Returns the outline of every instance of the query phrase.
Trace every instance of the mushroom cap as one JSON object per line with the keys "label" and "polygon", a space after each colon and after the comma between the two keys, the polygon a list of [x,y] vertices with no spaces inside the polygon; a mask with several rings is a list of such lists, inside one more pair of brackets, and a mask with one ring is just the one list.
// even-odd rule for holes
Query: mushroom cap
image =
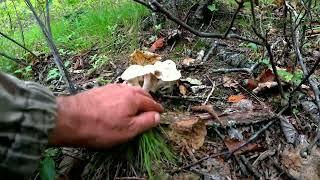
{"label": "mushroom cap", "polygon": [[131,79],[138,78],[136,77],[143,76],[145,74],[144,67],[140,65],[132,65],[130,66],[125,70],[121,76],[121,80],[122,79],[126,81],[130,80]]}
{"label": "mushroom cap", "polygon": [[156,77],[160,79],[163,81],[173,81],[178,80],[181,76],[181,75],[180,71],[177,70],[176,65],[172,60],[167,60],[163,62],[157,61],[154,65],[155,69],[161,73],[159,73],[160,75]]}

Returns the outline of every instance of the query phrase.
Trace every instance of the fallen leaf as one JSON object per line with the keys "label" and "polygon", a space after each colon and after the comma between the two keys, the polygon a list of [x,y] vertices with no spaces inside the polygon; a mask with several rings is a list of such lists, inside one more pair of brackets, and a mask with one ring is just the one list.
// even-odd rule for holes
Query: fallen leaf
{"label": "fallen leaf", "polygon": [[174,142],[179,146],[183,149],[186,145],[194,150],[198,149],[203,145],[207,131],[205,123],[205,121],[204,121],[199,118],[195,117],[191,119],[189,119],[177,121],[170,125],[171,130],[168,133],[169,139]]}
{"label": "fallen leaf", "polygon": [[271,89],[269,88],[274,87],[278,85],[277,82],[266,82],[264,83],[260,83],[259,82],[258,87],[256,87],[253,91],[253,93],[258,94],[258,93],[267,89]]}
{"label": "fallen leaf", "polygon": [[298,138],[298,133],[296,129],[294,127],[285,116],[284,118],[280,118],[280,122],[281,128],[285,136],[288,143],[292,143],[293,144],[296,140],[297,136]]}
{"label": "fallen leaf", "polygon": [[241,100],[246,98],[244,95],[240,94],[238,95],[233,95],[229,96],[228,100],[226,101],[229,102],[236,103],[240,101],[241,101]]}
{"label": "fallen leaf", "polygon": [[288,148],[284,150],[281,154],[281,164],[282,164],[287,168],[289,172],[294,178],[299,179],[309,180],[320,179],[320,152],[318,148],[314,148],[311,152],[312,153],[305,158],[300,156],[301,149],[305,148],[304,147],[300,145],[296,147],[298,148]]}
{"label": "fallen leaf", "polygon": [[254,79],[246,79],[243,81],[243,85],[248,89],[251,90],[255,89],[258,85],[258,82]]}
{"label": "fallen leaf", "polygon": [[224,76],[223,79],[223,86],[226,87],[233,88],[237,88],[239,84],[238,82],[234,80],[227,76]]}
{"label": "fallen leaf", "polygon": [[[224,142],[227,147],[229,151],[230,152],[234,151],[236,149],[245,142],[244,140],[240,141],[239,141],[235,139],[226,138],[225,137]],[[234,153],[234,154],[239,155],[246,152],[253,151],[257,150],[259,148],[258,144],[253,143],[249,143],[249,144],[245,146],[239,150]]]}
{"label": "fallen leaf", "polygon": [[159,49],[163,48],[165,43],[165,39],[162,37],[161,37],[157,39],[152,45],[149,50],[150,52],[154,52]]}
{"label": "fallen leaf", "polygon": [[202,61],[203,58],[205,54],[205,51],[204,50],[200,50],[197,54],[196,62],[197,61],[198,62]]}
{"label": "fallen leaf", "polygon": [[191,65],[189,64],[193,64],[195,61],[195,59],[188,57],[186,58],[182,61],[182,65],[189,66]]}
{"label": "fallen leaf", "polygon": [[265,70],[258,76],[256,80],[260,83],[268,82],[273,81],[275,80],[275,76],[272,70],[271,69],[267,69]]}
{"label": "fallen leaf", "polygon": [[191,84],[191,85],[195,85],[199,86],[203,84],[202,83],[200,80],[196,79],[194,79],[189,77],[184,80],[181,81],[185,81]]}
{"label": "fallen leaf", "polygon": [[185,86],[182,84],[180,84],[179,87],[179,91],[182,95],[186,95],[188,91],[186,87],[187,86]]}
{"label": "fallen leaf", "polygon": [[153,53],[151,52],[139,50],[135,50],[130,56],[130,60],[131,64],[144,65],[150,64],[154,64],[157,61],[161,60],[161,56],[158,54]]}

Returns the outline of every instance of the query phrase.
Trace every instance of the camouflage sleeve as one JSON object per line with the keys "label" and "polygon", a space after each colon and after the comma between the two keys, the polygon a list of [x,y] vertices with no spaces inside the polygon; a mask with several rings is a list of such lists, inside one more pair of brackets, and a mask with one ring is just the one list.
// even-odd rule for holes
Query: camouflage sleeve
{"label": "camouflage sleeve", "polygon": [[37,167],[40,156],[47,144],[48,135],[55,125],[56,113],[56,103],[55,98],[50,91],[33,82],[27,82],[19,80],[12,76],[0,72],[0,174],[5,173],[13,173],[25,176],[31,175]]}

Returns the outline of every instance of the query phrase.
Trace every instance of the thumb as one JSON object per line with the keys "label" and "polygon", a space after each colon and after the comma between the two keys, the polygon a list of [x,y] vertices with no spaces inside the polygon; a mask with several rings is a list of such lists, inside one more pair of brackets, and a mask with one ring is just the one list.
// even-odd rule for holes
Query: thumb
{"label": "thumb", "polygon": [[134,117],[133,118],[133,119],[136,129],[137,134],[139,134],[156,126],[160,123],[160,114],[158,112],[148,111],[150,112],[145,112],[138,115]]}

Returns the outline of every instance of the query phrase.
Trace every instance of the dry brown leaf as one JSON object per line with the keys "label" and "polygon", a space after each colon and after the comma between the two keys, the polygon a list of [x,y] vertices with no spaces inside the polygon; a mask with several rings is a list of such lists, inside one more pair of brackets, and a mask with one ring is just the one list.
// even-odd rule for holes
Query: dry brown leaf
{"label": "dry brown leaf", "polygon": [[135,50],[130,56],[130,60],[131,64],[144,65],[150,64],[154,64],[157,61],[161,60],[161,56],[158,54],[153,53],[146,51],[139,50]]}
{"label": "dry brown leaf", "polygon": [[294,148],[286,149],[284,150],[281,155],[281,163],[288,169],[290,174],[297,179],[304,179],[309,180],[320,179],[320,153],[319,148],[314,148],[310,155],[309,155],[305,158],[301,157],[300,152],[302,148],[301,144],[297,148],[293,149]]}
{"label": "dry brown leaf", "polygon": [[188,91],[186,87],[187,86],[185,86],[182,84],[180,84],[179,87],[179,91],[182,95],[186,95]]}
{"label": "dry brown leaf", "polygon": [[183,149],[186,145],[194,150],[200,149],[199,148],[203,145],[207,132],[205,122],[199,118],[194,117],[196,118],[178,121],[177,121],[170,125],[171,131],[168,132],[169,139],[174,142]]}
{"label": "dry brown leaf", "polygon": [[161,37],[155,41],[152,45],[149,50],[150,52],[154,52],[159,49],[163,48],[165,43],[165,39],[162,37]]}
{"label": "dry brown leaf", "polygon": [[267,69],[265,70],[258,76],[256,80],[260,83],[268,82],[273,81],[275,80],[275,76],[272,70],[271,69]]}
{"label": "dry brown leaf", "polygon": [[229,96],[229,97],[227,101],[228,102],[236,103],[241,101],[241,100],[246,98],[244,95],[240,94],[238,95],[233,95]]}
{"label": "dry brown leaf", "polygon": [[[240,141],[239,141],[235,139],[226,138],[225,140],[224,138],[224,142],[228,149],[230,153],[231,152],[236,149],[245,142],[244,140]],[[249,143],[249,144],[245,146],[239,150],[234,153],[237,155],[242,154],[242,153],[250,151],[254,151],[258,149],[258,144],[253,143]]]}
{"label": "dry brown leaf", "polygon": [[269,89],[278,85],[277,82],[266,82],[264,83],[260,83],[259,82],[258,87],[256,87],[253,91],[253,93],[258,94],[258,93],[267,89]]}
{"label": "dry brown leaf", "polygon": [[255,89],[258,85],[258,82],[254,79],[245,79],[243,82],[244,86],[248,89],[251,90]]}
{"label": "dry brown leaf", "polygon": [[275,4],[278,8],[282,7],[285,3],[285,1],[283,0],[273,0],[273,4]]}
{"label": "dry brown leaf", "polygon": [[223,86],[226,87],[233,88],[237,88],[239,84],[238,82],[234,80],[227,76],[224,76],[223,79]]}
{"label": "dry brown leaf", "polygon": [[182,65],[189,66],[195,62],[195,59],[188,57],[186,58],[182,61]]}

